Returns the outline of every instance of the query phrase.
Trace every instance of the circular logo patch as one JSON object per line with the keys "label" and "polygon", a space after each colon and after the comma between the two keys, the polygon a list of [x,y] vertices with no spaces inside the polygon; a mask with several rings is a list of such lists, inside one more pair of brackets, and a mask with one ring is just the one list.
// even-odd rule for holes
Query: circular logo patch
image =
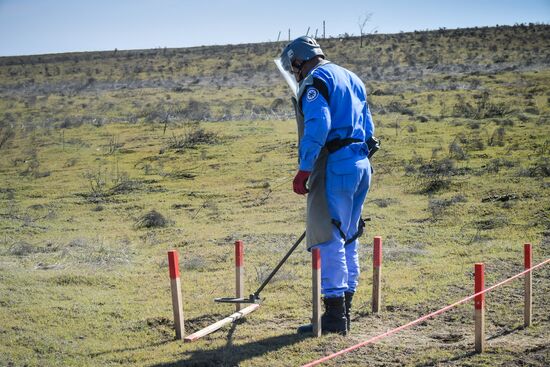
{"label": "circular logo patch", "polygon": [[315,100],[319,94],[319,92],[314,88],[310,88],[307,92],[307,93],[306,97],[307,101],[311,102]]}

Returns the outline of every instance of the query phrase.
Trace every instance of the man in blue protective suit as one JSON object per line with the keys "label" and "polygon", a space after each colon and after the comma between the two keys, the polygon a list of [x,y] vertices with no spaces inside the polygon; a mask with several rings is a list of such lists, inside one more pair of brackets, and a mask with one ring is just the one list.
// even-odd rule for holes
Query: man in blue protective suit
{"label": "man in blue protective suit", "polygon": [[[322,317],[322,331],[346,335],[350,328],[350,311],[359,276],[358,238],[362,233],[364,223],[361,217],[362,208],[371,182],[371,169],[369,157],[378,147],[372,144],[374,128],[369,108],[364,84],[355,74],[327,60],[319,45],[313,38],[305,36],[298,38],[287,45],[281,54],[280,62],[284,70],[293,75],[298,83],[297,97],[294,101],[298,126],[299,149],[299,169],[293,181],[293,192],[302,195],[307,194],[307,223],[306,232],[308,249],[319,248],[321,255],[321,282],[325,311]],[[301,333],[312,332],[312,325],[304,325],[297,330]]]}

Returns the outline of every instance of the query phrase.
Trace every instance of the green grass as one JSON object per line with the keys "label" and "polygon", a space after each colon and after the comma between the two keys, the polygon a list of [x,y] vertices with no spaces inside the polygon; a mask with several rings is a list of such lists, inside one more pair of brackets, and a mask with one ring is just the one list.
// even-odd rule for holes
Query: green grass
{"label": "green grass", "polygon": [[[357,47],[355,39],[325,41],[334,59],[357,71],[368,83],[373,114],[383,149],[372,159],[375,172],[363,215],[369,219],[360,254],[362,270],[351,337],[299,338],[295,327],[310,320],[310,255],[301,247],[263,292],[263,306],[244,320],[189,345],[174,340],[166,251],[175,247],[180,253],[187,334],[231,314],[233,307],[213,302],[213,298],[234,294],[233,242],[245,240],[246,290],[253,291],[304,229],[305,199],[292,193],[291,181],[296,169],[295,122],[288,118],[289,104],[276,113],[268,112],[276,98],[288,99],[286,87],[268,67],[280,45],[271,44],[189,49],[83,54],[1,59],[0,137],[8,136],[0,151],[0,364],[19,366],[177,365],[256,366],[299,365],[405,323],[472,293],[474,262],[485,262],[487,286],[522,271],[522,243],[534,243],[535,264],[549,257],[550,220],[549,161],[550,71],[544,57],[548,26],[375,36],[363,51]],[[488,294],[488,353],[474,356],[470,304],[382,342],[342,357],[326,365],[544,365],[548,363],[548,268],[535,272],[535,315],[533,328],[517,329],[522,322],[522,289],[521,280]],[[383,313],[370,314],[372,236],[381,235],[384,241]],[[100,82],[171,80],[185,89],[177,92],[171,84],[121,89],[100,87]],[[160,213],[169,225],[161,228],[137,228],[138,219],[153,209]],[[431,51],[438,51],[440,66],[466,64],[468,71],[432,70]],[[499,31],[510,35],[510,44],[530,51],[529,55],[500,46],[490,52],[490,45],[499,43]],[[428,46],[414,65],[426,74],[419,77],[408,61],[423,41]],[[210,143],[194,145],[188,138],[198,131],[214,134]],[[366,70],[365,61],[378,52],[382,54],[378,71]],[[69,85],[86,83],[89,73],[96,79],[95,87],[75,91]],[[32,76],[38,89],[16,87]],[[144,71],[127,75],[145,57]],[[201,122],[191,121],[190,114],[210,115]],[[403,76],[392,76],[395,65],[404,69]],[[206,83],[220,72],[219,86]],[[489,108],[479,106],[487,90]],[[176,138],[184,144],[178,149],[169,148]],[[463,108],[468,103],[477,115],[468,115]],[[44,67],[61,73],[46,77]],[[507,57],[507,62],[494,62],[495,57]],[[241,61],[246,50],[251,61]],[[490,71],[475,71],[481,65]]]}

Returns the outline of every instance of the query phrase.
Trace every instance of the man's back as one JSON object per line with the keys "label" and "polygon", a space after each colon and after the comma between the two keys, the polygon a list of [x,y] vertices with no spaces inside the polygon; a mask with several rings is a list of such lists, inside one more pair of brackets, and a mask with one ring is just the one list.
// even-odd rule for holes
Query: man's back
{"label": "man's back", "polygon": [[[374,125],[368,108],[366,91],[363,83],[356,74],[342,67],[332,63],[328,63],[315,68],[312,73],[312,76],[321,80],[326,84],[329,98],[328,105],[331,122],[330,130],[327,140],[353,138],[363,140],[363,141],[373,135]],[[307,93],[304,98],[308,98]]]}

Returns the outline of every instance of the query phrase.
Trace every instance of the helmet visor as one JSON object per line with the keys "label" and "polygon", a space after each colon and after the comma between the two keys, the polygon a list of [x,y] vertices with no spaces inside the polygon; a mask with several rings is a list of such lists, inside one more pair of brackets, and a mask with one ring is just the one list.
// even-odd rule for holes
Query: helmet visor
{"label": "helmet visor", "polygon": [[283,67],[284,64],[282,59],[278,58],[274,60],[274,61],[278,69],[286,82],[292,91],[293,94],[296,98],[298,89],[298,84],[290,68],[287,71],[285,67]]}

